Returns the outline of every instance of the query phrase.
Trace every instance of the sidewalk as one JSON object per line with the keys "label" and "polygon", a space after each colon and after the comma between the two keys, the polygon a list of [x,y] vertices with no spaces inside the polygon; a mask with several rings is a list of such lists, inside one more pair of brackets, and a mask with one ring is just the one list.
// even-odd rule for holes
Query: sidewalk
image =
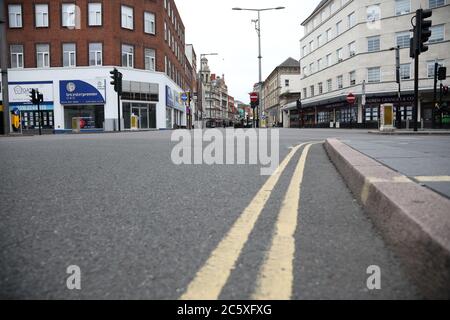
{"label": "sidewalk", "polygon": [[397,130],[390,132],[384,132],[376,130],[374,131],[369,131],[370,134],[381,135],[450,135],[450,130],[442,129],[418,130],[420,131],[415,132],[411,129],[407,130],[405,129]]}

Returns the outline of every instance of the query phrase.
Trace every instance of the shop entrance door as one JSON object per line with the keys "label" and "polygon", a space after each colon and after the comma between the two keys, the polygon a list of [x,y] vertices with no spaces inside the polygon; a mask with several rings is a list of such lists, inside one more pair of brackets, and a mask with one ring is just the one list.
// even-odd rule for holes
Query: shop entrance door
{"label": "shop entrance door", "polygon": [[138,117],[138,129],[142,130],[149,129],[149,112],[148,107],[132,107],[132,111],[131,109],[132,114]]}

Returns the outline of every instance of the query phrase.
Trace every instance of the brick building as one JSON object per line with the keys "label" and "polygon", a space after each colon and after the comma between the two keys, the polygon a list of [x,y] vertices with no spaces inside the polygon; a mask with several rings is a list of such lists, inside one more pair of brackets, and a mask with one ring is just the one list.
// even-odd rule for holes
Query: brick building
{"label": "brick building", "polygon": [[[7,36],[9,55],[9,88],[11,109],[19,109],[22,116],[23,129],[35,129],[38,115],[25,97],[33,87],[44,93],[43,120],[45,128],[60,131],[72,130],[72,118],[86,118],[84,124],[86,129],[111,131],[117,129],[118,119],[117,97],[110,83],[110,72],[114,66],[123,74],[123,92],[120,119],[125,129],[169,129],[186,125],[186,107],[180,98],[181,93],[192,89],[192,65],[185,55],[185,28],[173,0],[78,0],[68,1],[64,0],[46,1],[7,0],[5,4],[8,17],[7,26]],[[132,127],[133,115],[137,120]]]}

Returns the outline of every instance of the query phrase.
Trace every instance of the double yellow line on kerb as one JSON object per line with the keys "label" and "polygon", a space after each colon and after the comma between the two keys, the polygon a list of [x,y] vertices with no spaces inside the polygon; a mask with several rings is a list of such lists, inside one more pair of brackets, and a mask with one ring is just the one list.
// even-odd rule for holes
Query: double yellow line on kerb
{"label": "double yellow line on kerb", "polygon": [[267,300],[289,300],[292,295],[293,273],[293,265],[295,250],[295,243],[294,234],[297,227],[300,195],[306,161],[310,149],[315,143],[304,143],[293,148],[271,177],[266,182],[243,212],[227,234],[211,254],[206,262],[189,285],[185,293],[181,296],[180,300],[214,300],[218,299],[237,261],[248,238],[280,178],[291,160],[300,148],[305,147],[296,168],[283,202],[278,216],[270,249],[267,253],[262,267],[259,272],[256,287],[252,298]]}

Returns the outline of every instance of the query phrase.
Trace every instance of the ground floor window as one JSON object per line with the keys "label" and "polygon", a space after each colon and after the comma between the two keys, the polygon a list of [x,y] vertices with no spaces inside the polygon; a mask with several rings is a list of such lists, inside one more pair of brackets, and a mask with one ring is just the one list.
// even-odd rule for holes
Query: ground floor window
{"label": "ground floor window", "polygon": [[136,120],[134,129],[145,130],[152,129],[156,129],[156,105],[147,103],[135,102],[123,102],[123,111],[124,125],[125,129],[131,129],[132,117]]}
{"label": "ground floor window", "polygon": [[326,111],[322,112],[319,112],[318,115],[318,123],[324,124],[322,123],[327,123],[331,122],[332,117],[330,112]]}
{"label": "ground floor window", "polygon": [[379,120],[379,107],[366,107],[365,110],[365,120],[366,122],[377,121]]}
{"label": "ground floor window", "polygon": [[105,116],[104,115],[104,105],[96,105],[92,106],[86,105],[81,106],[64,106],[64,113],[65,129],[72,129],[72,122],[73,118],[81,118],[81,129],[103,129],[104,127]]}
{"label": "ground floor window", "polygon": [[355,108],[347,108],[343,109],[336,111],[336,114],[337,122],[344,123],[356,123],[357,121],[357,109]]}
{"label": "ground floor window", "polygon": [[[23,130],[38,129],[39,127],[39,112],[37,111],[22,111],[21,114],[21,123]],[[43,129],[53,129],[54,125],[54,115],[53,111],[41,111],[42,120],[41,124]]]}
{"label": "ground floor window", "polygon": [[172,109],[170,108],[166,108],[166,127],[167,129],[171,129],[173,128],[172,121]]}

